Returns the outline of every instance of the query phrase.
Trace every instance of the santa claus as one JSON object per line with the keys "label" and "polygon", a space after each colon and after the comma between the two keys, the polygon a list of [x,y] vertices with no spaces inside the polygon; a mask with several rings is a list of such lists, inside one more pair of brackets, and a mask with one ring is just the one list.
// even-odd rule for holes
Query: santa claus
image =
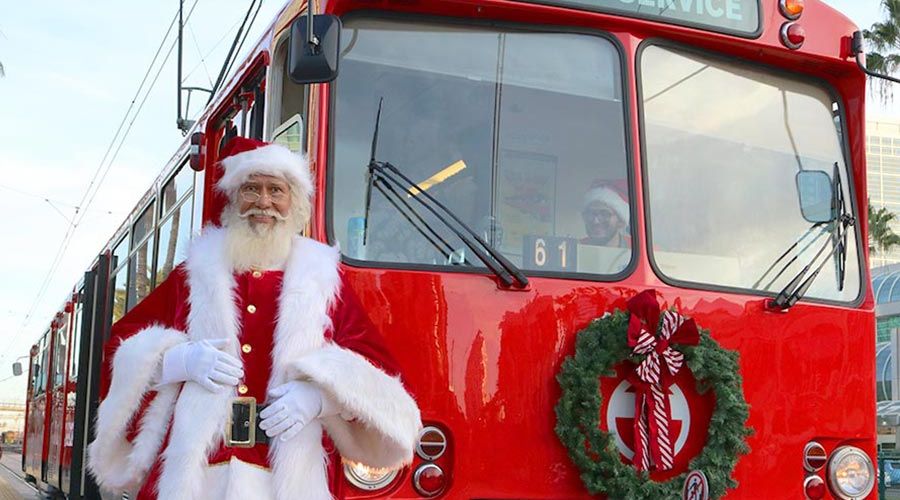
{"label": "santa claus", "polygon": [[309,222],[313,186],[306,161],[283,147],[236,137],[225,148],[221,165],[225,171],[217,186],[230,199],[222,215],[222,227],[208,227],[192,244],[186,261],[145,300],[113,326],[101,403],[96,420],[96,438],[89,448],[89,468],[102,488],[114,491],[139,491],[138,499],[328,499],[341,458],[379,468],[399,468],[410,461],[421,424],[418,407],[405,389],[379,337],[339,270],[339,250],[296,234]]}

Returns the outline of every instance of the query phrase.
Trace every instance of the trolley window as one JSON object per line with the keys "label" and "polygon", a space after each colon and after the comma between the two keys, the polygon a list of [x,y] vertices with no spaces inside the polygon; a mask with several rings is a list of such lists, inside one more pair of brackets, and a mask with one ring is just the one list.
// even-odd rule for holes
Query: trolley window
{"label": "trolley window", "polygon": [[61,386],[64,382],[67,357],[68,336],[69,324],[69,313],[64,313],[56,330],[53,355],[53,378],[52,383],[54,388]]}
{"label": "trolley window", "polygon": [[162,283],[169,275],[175,267],[187,258],[187,251],[191,236],[192,199],[189,195],[186,200],[167,217],[159,227],[159,253],[156,270],[156,285]]}
{"label": "trolley window", "polygon": [[[847,230],[846,259],[828,255],[832,247],[834,223],[811,223],[801,206],[801,173],[817,173],[830,193],[840,193],[852,213],[851,178],[844,162],[838,107],[827,91],[815,84],[756,68],[656,45],[645,48],[640,59],[643,123],[645,144],[651,255],[658,272],[670,280],[777,294],[812,261],[814,269],[825,258],[835,263],[826,263],[805,296],[850,302],[860,295],[860,274],[857,237],[853,229]],[[838,285],[842,261],[846,263],[843,288]]]}
{"label": "trolley window", "polygon": [[330,217],[332,234],[348,258],[392,265],[440,266],[481,265],[455,235],[414,199],[420,193],[409,194],[377,182],[371,191],[371,204],[366,208],[367,176],[377,109],[382,102],[376,158],[394,165],[422,189],[442,203],[524,270],[611,275],[622,272],[631,260],[630,203],[628,196],[621,58],[613,43],[601,36],[561,33],[544,33],[378,20],[348,20],[340,72],[336,85]]}
{"label": "trolley window", "polygon": [[134,224],[132,230],[132,246],[136,247],[129,262],[127,311],[131,309],[150,293],[154,285],[153,281],[154,241],[153,230],[155,203],[151,202]]}
{"label": "trolley window", "polygon": [[48,357],[50,345],[49,344],[52,330],[48,330],[41,339],[40,345],[39,360],[36,367],[36,386],[35,384],[36,394],[42,394],[47,390]]}
{"label": "trolley window", "polygon": [[177,203],[189,192],[193,189],[194,183],[194,170],[183,165],[178,170],[168,181],[163,187],[162,192],[161,216],[163,217],[168,214]]}
{"label": "trolley window", "polygon": [[110,295],[111,305],[111,319],[110,324],[114,323],[123,317],[126,311],[126,306],[128,267],[124,265],[114,276],[110,285],[110,289],[114,292]]}
{"label": "trolley window", "polygon": [[68,379],[71,382],[75,382],[78,377],[78,365],[80,353],[80,341],[82,326],[84,307],[84,290],[82,287],[76,296],[76,301],[73,314],[72,342],[72,353],[69,360]]}

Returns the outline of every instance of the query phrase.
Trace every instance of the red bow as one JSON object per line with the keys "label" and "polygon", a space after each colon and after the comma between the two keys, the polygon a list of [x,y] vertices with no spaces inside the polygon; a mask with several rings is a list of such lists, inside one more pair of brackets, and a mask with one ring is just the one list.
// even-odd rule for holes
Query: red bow
{"label": "red bow", "polygon": [[673,349],[672,344],[695,345],[699,343],[699,332],[693,319],[688,319],[673,311],[661,311],[653,290],[647,290],[630,299],[627,305],[630,315],[628,333],[628,343],[634,355],[647,355],[628,378],[636,390],[635,403],[635,454],[633,462],[637,470],[669,470],[673,467],[674,453],[670,435],[671,421],[671,407],[667,391],[684,362],[683,354]]}

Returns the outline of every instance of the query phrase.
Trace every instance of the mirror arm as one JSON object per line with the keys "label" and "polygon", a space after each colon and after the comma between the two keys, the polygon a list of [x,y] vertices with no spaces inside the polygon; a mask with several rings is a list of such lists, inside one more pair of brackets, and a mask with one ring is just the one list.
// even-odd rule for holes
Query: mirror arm
{"label": "mirror arm", "polygon": [[314,2],[310,1],[307,6],[307,44],[310,48],[312,54],[319,54],[320,42],[317,36],[315,35],[313,27],[314,15]]}
{"label": "mirror arm", "polygon": [[863,62],[865,54],[864,45],[864,37],[862,31],[857,31],[853,33],[851,41],[851,53],[855,58],[858,68],[868,76],[885,80],[895,83],[900,83],[900,79],[884,74],[877,73],[868,69]]}

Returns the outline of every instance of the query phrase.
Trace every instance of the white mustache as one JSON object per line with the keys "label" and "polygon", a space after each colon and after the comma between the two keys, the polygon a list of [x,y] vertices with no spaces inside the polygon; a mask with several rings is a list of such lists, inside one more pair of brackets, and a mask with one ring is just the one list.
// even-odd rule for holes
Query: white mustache
{"label": "white mustache", "polygon": [[250,208],[246,212],[238,214],[240,218],[247,219],[254,215],[270,216],[274,218],[278,221],[284,221],[288,218],[282,215],[274,209],[268,209]]}

